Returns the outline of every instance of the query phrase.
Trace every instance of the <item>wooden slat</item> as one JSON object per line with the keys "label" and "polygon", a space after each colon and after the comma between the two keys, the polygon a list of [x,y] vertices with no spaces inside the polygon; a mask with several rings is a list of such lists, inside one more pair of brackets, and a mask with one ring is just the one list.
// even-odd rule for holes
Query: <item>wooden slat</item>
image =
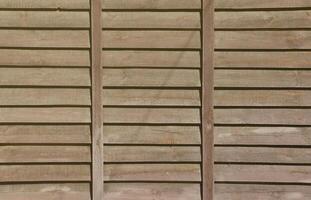
{"label": "wooden slat", "polygon": [[68,12],[46,11],[0,11],[0,27],[15,27],[22,28],[20,27],[29,28],[47,28],[45,27],[52,28],[87,28],[90,26],[89,21],[89,12]]}
{"label": "wooden slat", "polygon": [[90,86],[89,69],[81,69],[59,68],[55,69],[49,68],[0,68],[0,85],[3,86]]}
{"label": "wooden slat", "polygon": [[192,145],[201,143],[200,136],[200,130],[198,126],[112,126],[104,125],[104,142],[112,144],[164,144],[168,145],[181,144],[192,144]]}
{"label": "wooden slat", "polygon": [[175,147],[153,146],[104,146],[104,161],[107,162],[197,162],[201,161],[200,147]]}
{"label": "wooden slat", "polygon": [[215,109],[215,123],[224,124],[272,124],[293,125],[311,125],[311,113],[309,109]]}
{"label": "wooden slat", "polygon": [[311,2],[308,0],[274,0],[272,1],[268,0],[216,0],[215,3],[215,7],[218,9],[244,9],[273,8],[302,8],[311,7]]}
{"label": "wooden slat", "polygon": [[102,35],[103,41],[103,47],[106,48],[169,48],[178,49],[176,48],[185,49],[200,49],[200,31],[103,31]]}
{"label": "wooden slat", "polygon": [[218,49],[311,49],[311,31],[216,31],[215,36],[215,48]]}
{"label": "wooden slat", "polygon": [[119,1],[111,0],[102,0],[103,4],[103,9],[199,9],[201,6],[201,2],[198,0],[191,0],[193,1],[185,0],[156,0],[158,1],[150,0],[129,0],[131,1],[125,0],[117,0]]}
{"label": "wooden slat", "polygon": [[89,41],[89,32],[86,30],[0,30],[0,46],[3,47],[50,47],[59,48],[63,47],[72,48],[86,48],[90,46]]}
{"label": "wooden slat", "polygon": [[14,107],[12,108],[0,108],[0,123],[88,123],[91,121],[90,112],[89,108],[62,108],[57,107],[45,108],[30,108]]}
{"label": "wooden slat", "polygon": [[311,22],[310,24],[311,16],[310,18],[311,11],[301,11],[270,11],[236,12],[215,12],[215,28],[224,29],[232,29],[255,28],[272,28],[276,29],[277,28],[311,28]]}
{"label": "wooden slat", "polygon": [[105,192],[105,198],[112,200],[121,200],[119,199],[128,200],[153,200],[157,199],[166,200],[200,200],[200,188],[199,184],[171,183],[147,183],[149,184],[143,183],[107,183],[104,188]]}
{"label": "wooden slat", "polygon": [[307,145],[311,146],[311,128],[305,127],[215,127],[215,144],[219,144],[250,145]]}
{"label": "wooden slat", "polygon": [[[200,106],[200,90],[182,90],[148,89],[104,89],[102,94],[103,98],[103,105],[142,105],[151,106],[149,105],[156,106]],[[1,88],[0,90],[0,104],[1,102]]]}
{"label": "wooden slat", "polygon": [[295,88],[304,87],[311,87],[311,72],[304,70],[299,71],[277,70],[215,70],[215,86],[218,87],[278,87],[282,88],[291,87]]}
{"label": "wooden slat", "polygon": [[104,164],[104,180],[107,181],[190,181],[192,182],[201,180],[200,169],[200,164]]}
{"label": "wooden slat", "polygon": [[103,12],[102,14],[103,28],[172,28],[187,29],[191,29],[200,28],[200,12]]}
{"label": "wooden slat", "polygon": [[125,51],[127,50],[119,51],[111,51],[105,50],[102,54],[102,60],[103,66],[112,67],[164,67],[162,68],[169,67],[177,67],[181,68],[185,67],[190,68],[200,68],[200,55],[199,51]]}
{"label": "wooden slat", "polygon": [[161,124],[178,123],[191,124],[200,123],[200,110],[193,108],[188,109],[186,108],[104,108],[103,113],[103,118],[105,123],[150,123]]}
{"label": "wooden slat", "polygon": [[131,87],[129,86],[136,87],[200,87],[200,74],[199,70],[181,69],[103,69],[103,86],[115,86],[119,87],[122,86]]}
{"label": "wooden slat", "polygon": [[299,183],[311,183],[311,171],[310,166],[297,166],[275,165],[238,165],[220,164],[215,166],[215,181],[223,181],[246,182],[263,182],[294,183],[292,182]]}
{"label": "wooden slat", "polygon": [[0,144],[12,144],[21,143],[25,144],[29,143],[36,144],[44,143],[45,144],[51,143],[72,144],[76,143],[89,144],[90,142],[90,136],[91,138],[90,127],[87,125],[29,125],[0,125],[0,139],[1,137]]}
{"label": "wooden slat", "polygon": [[90,165],[67,165],[0,165],[0,182],[32,182],[53,181],[90,181]]}
{"label": "wooden slat", "polygon": [[61,0],[52,0],[54,1],[48,0],[39,0],[41,1],[35,0],[0,0],[0,8],[14,9],[18,8],[23,9],[70,9],[89,9],[89,1],[87,0],[65,0],[67,1]]}
{"label": "wooden slat", "polygon": [[75,162],[91,162],[91,154],[89,146],[0,146],[0,163],[38,163],[36,162],[43,163],[55,163],[59,162],[63,163],[70,162],[70,163]]}

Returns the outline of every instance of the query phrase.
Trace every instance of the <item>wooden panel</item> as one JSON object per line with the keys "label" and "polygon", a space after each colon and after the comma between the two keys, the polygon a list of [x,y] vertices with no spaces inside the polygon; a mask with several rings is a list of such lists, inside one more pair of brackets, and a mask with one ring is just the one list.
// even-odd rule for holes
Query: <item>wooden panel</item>
{"label": "wooden panel", "polygon": [[102,38],[102,43],[104,48],[171,48],[196,49],[200,48],[200,31],[103,31]]}
{"label": "wooden panel", "polygon": [[273,124],[294,125],[311,125],[311,113],[309,109],[215,109],[215,123],[222,124]]}
{"label": "wooden panel", "polygon": [[165,144],[169,145],[180,144],[201,144],[200,135],[200,131],[199,126],[112,126],[104,125],[104,143],[121,144]]}
{"label": "wooden panel", "polygon": [[102,60],[103,66],[112,67],[177,67],[181,68],[185,67],[190,68],[200,68],[200,55],[199,51],[128,51],[124,50],[120,51],[109,51],[105,50],[102,54]]}
{"label": "wooden panel", "polygon": [[200,1],[198,0],[191,0],[193,1],[185,0],[156,0],[158,1],[150,0],[129,0],[131,1],[125,0],[117,0],[119,1],[111,0],[102,0],[103,4],[103,9],[200,9],[201,5]]}
{"label": "wooden panel", "polygon": [[103,28],[168,28],[191,29],[200,28],[200,12],[103,12],[102,14]]}
{"label": "wooden panel", "polygon": [[215,7],[218,9],[247,9],[254,8],[252,9],[259,8],[292,8],[311,7],[311,2],[308,0],[272,0],[274,1],[266,0],[216,0],[215,3]]}
{"label": "wooden panel", "polygon": [[144,87],[200,87],[200,70],[176,69],[103,69],[103,86],[118,86],[137,87],[135,86]]}
{"label": "wooden panel", "polygon": [[51,47],[58,48],[65,47],[70,48],[68,47],[77,48],[85,48],[89,47],[89,32],[86,30],[0,30],[0,46],[3,47]]}
{"label": "wooden panel", "polygon": [[[216,31],[215,38],[215,48],[218,49],[311,49],[311,31]],[[245,41],[247,42],[240,42]]]}
{"label": "wooden panel", "polygon": [[[102,94],[103,98],[103,105],[135,105],[170,106],[200,106],[200,90],[176,90],[154,89],[104,89]],[[0,91],[0,97],[1,95],[1,89]],[[1,103],[1,96],[0,101]]]}
{"label": "wooden panel", "polygon": [[170,183],[147,183],[149,184],[143,183],[107,183],[104,188],[105,192],[105,198],[112,200],[118,200],[122,199],[127,200],[153,200],[157,199],[166,200],[200,200],[200,184]]}
{"label": "wooden panel", "polygon": [[0,16],[0,27],[17,27],[19,28],[24,27],[39,28],[43,27],[56,28],[87,28],[90,26],[89,21],[89,12],[66,12],[44,11],[1,11]]}
{"label": "wooden panel", "polygon": [[45,143],[43,144],[54,143],[68,144],[79,143],[90,143],[90,136],[91,138],[90,127],[87,125],[73,125],[75,126],[69,125],[0,125],[0,139],[1,137],[0,144],[12,144],[21,143],[25,144],[29,143],[36,144]]}
{"label": "wooden panel", "polygon": [[310,18],[311,11],[281,11],[283,12],[277,11],[255,11],[251,12],[215,12],[215,28],[223,29],[227,29],[254,28],[275,28],[273,29],[280,28],[311,28],[311,22],[310,24],[311,16]]}
{"label": "wooden panel", "polygon": [[136,108],[104,108],[103,113],[103,118],[105,123],[160,123],[164,124],[173,123],[180,123],[191,124],[200,123],[200,110],[193,108]]}
{"label": "wooden panel", "polygon": [[90,165],[0,165],[0,182],[23,182],[56,181],[90,181]]}
{"label": "wooden panel", "polygon": [[91,162],[91,154],[89,146],[0,146],[0,163],[34,163],[38,162],[43,163],[55,163],[60,162],[64,163],[69,162]]}
{"label": "wooden panel", "polygon": [[107,162],[200,162],[201,158],[200,147],[175,147],[153,146],[104,146],[104,161]]}
{"label": "wooden panel", "polygon": [[224,181],[247,182],[273,182],[286,183],[284,182],[291,183],[295,182],[298,183],[311,183],[311,170],[310,166],[295,166],[273,165],[225,165],[215,165],[215,181]]}
{"label": "wooden panel", "polygon": [[57,107],[43,108],[30,108],[14,107],[12,108],[0,108],[0,123],[45,123],[43,122],[50,123],[88,123],[91,121],[90,114],[90,108],[62,108]]}
{"label": "wooden panel", "polygon": [[311,87],[311,71],[298,71],[276,70],[215,70],[215,86],[218,87],[278,87],[282,88],[291,87],[295,88],[304,87]]}
{"label": "wooden panel", "polygon": [[52,0],[54,1],[48,0],[39,0],[41,1],[35,0],[0,0],[0,7],[10,9],[8,8],[16,9],[14,8],[29,9],[36,9],[40,8],[51,9],[89,9],[89,0],[65,0],[67,1],[61,0]]}
{"label": "wooden panel", "polygon": [[196,181],[201,181],[200,168],[200,164],[104,164],[104,180],[107,181],[192,181],[190,182]]}
{"label": "wooden panel", "polygon": [[79,69],[59,68],[55,69],[47,68],[0,68],[0,85],[5,86],[64,86],[90,86],[90,80],[89,69]]}

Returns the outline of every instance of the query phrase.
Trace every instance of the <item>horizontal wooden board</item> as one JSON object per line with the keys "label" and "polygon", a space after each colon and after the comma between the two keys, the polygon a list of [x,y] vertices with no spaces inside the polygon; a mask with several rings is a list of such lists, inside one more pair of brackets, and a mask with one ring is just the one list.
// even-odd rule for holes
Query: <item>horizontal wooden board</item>
{"label": "horizontal wooden board", "polygon": [[112,126],[104,125],[103,130],[103,137],[104,143],[115,144],[164,144],[168,145],[181,144],[192,144],[192,145],[201,143],[200,136],[200,130],[199,126],[119,126],[121,125]]}
{"label": "horizontal wooden board", "polygon": [[218,87],[264,87],[295,88],[309,88],[311,85],[311,71],[303,70],[296,71],[282,70],[215,70],[215,86]]}
{"label": "horizontal wooden board", "polygon": [[39,108],[30,108],[16,107],[8,108],[2,107],[0,110],[0,123],[87,123],[91,122],[90,108],[73,108],[69,107],[65,108],[61,107]]}
{"label": "horizontal wooden board", "polygon": [[91,139],[90,125],[0,125],[0,139],[1,137],[0,144],[16,144],[20,143],[25,144],[38,144],[42,143],[46,144],[50,143],[51,144],[58,144],[56,143],[65,144],[73,144],[78,143],[85,144],[89,144]]}
{"label": "horizontal wooden board", "polygon": [[104,69],[102,78],[103,86],[115,86],[119,87],[123,86],[130,87],[200,87],[200,70],[184,69]]}
{"label": "horizontal wooden board", "polygon": [[103,12],[102,15],[103,28],[168,28],[189,29],[195,29],[200,28],[200,12]]}
{"label": "horizontal wooden board", "polygon": [[107,181],[183,181],[187,182],[189,181],[193,182],[195,181],[199,182],[201,180],[200,169],[200,164],[104,164],[104,180]]}
{"label": "horizontal wooden board", "polygon": [[226,162],[230,163],[234,162],[255,163],[272,163],[293,164],[311,164],[311,149],[307,148],[290,148],[268,147],[216,147],[214,152],[215,162]]}
{"label": "horizontal wooden board", "polygon": [[292,200],[296,199],[303,200],[307,200],[311,198],[311,187],[306,185],[274,185],[268,184],[270,185],[252,184],[215,184],[215,197],[214,195],[215,200],[250,200],[248,199],[257,200],[281,200],[279,199],[286,200]]}
{"label": "horizontal wooden board", "polygon": [[[104,89],[102,95],[103,105],[134,105],[157,106],[200,106],[200,90],[176,90],[154,89]],[[1,88],[0,90],[0,97],[1,95]],[[1,103],[1,96],[0,101]]]}
{"label": "horizontal wooden board", "polygon": [[311,125],[311,114],[310,109],[215,109],[215,123],[220,124],[269,124],[274,125],[272,124],[293,125]]}
{"label": "horizontal wooden board", "polygon": [[1,8],[14,9],[18,8],[21,9],[89,9],[89,0],[52,0],[54,1],[48,0],[39,0],[41,1],[35,0],[0,0],[0,6]]}
{"label": "horizontal wooden board", "polygon": [[215,172],[214,176],[216,181],[245,182],[267,182],[290,183],[311,183],[311,170],[310,166],[304,166],[270,165],[240,165],[220,164],[216,164],[214,168]]}
{"label": "horizontal wooden board", "polygon": [[103,117],[104,123],[144,123],[167,124],[172,123],[189,124],[193,124],[200,123],[200,110],[195,108],[109,108],[105,107],[103,110]]}
{"label": "horizontal wooden board", "polygon": [[90,166],[85,164],[86,165],[77,165],[70,164],[66,165],[0,165],[0,182],[32,182],[53,181],[90,181]]}
{"label": "horizontal wooden board", "polygon": [[59,162],[63,163],[70,162],[70,163],[77,162],[91,162],[91,154],[89,146],[45,146],[0,146],[0,163],[59,163]]}
{"label": "horizontal wooden board", "polygon": [[156,31],[102,31],[102,44],[104,48],[157,48],[165,48],[170,49],[168,48],[177,49],[199,49],[201,45],[200,42],[200,31],[161,31]]}
{"label": "horizontal wooden board", "polygon": [[0,85],[3,86],[90,86],[90,78],[89,69],[81,69],[59,68],[0,68]]}
{"label": "horizontal wooden board", "polygon": [[[201,156],[200,147],[186,147],[156,146],[104,146],[104,156],[103,160],[106,162],[201,162]],[[1,149],[0,152],[1,155]]]}
{"label": "horizontal wooden board", "polygon": [[113,200],[121,200],[119,199],[128,200],[153,200],[157,199],[166,200],[200,200],[200,184],[174,183],[147,183],[149,184],[143,183],[105,183],[104,190],[104,195],[106,199]]}
{"label": "horizontal wooden board", "polygon": [[266,0],[216,0],[215,3],[215,7],[218,9],[248,9],[269,8],[278,8],[276,9],[283,8],[302,8],[311,7],[311,2],[308,0],[294,0],[296,1],[290,0],[272,0],[274,1]]}
{"label": "horizontal wooden board", "polygon": [[242,51],[238,52],[227,51],[214,51],[215,59],[215,67],[218,68],[304,68],[309,69],[311,68],[310,64],[311,60],[311,52],[305,51],[306,52],[301,51],[297,52],[281,52],[283,51],[275,52],[268,52],[252,51],[246,52]]}
{"label": "horizontal wooden board", "polygon": [[311,49],[311,31],[215,31],[215,48],[218,49]]}
{"label": "horizontal wooden board", "polygon": [[89,13],[85,11],[86,12],[69,12],[47,11],[0,11],[0,27],[15,27],[22,28],[20,27],[27,28],[86,28],[90,27],[89,18]]}
{"label": "horizontal wooden board", "polygon": [[275,28],[273,29],[280,28],[311,28],[311,22],[310,24],[311,16],[310,18],[311,13],[309,10],[303,11],[299,10],[297,11],[265,11],[233,12],[215,12],[215,28],[222,29],[236,29],[259,28]]}
{"label": "horizontal wooden board", "polygon": [[119,1],[111,0],[102,0],[102,3],[103,9],[155,9],[200,9],[202,3],[198,0],[191,0],[193,1],[185,0],[156,0],[158,1],[150,0],[130,0],[132,1],[124,0],[117,0]]}
{"label": "horizontal wooden board", "polygon": [[0,88],[0,105],[11,105],[9,106],[18,105],[18,106],[25,105],[44,105],[42,106],[51,105],[91,105],[91,95],[89,89],[76,89],[72,88],[68,89],[48,88],[44,89],[40,88]]}
{"label": "horizontal wooden board", "polygon": [[295,106],[300,107],[307,106],[311,106],[311,101],[310,103],[311,95],[311,90],[215,90],[214,95],[214,100],[215,106]]}
{"label": "horizontal wooden board", "polygon": [[89,31],[85,30],[6,30],[2,29],[4,30],[0,30],[0,47],[40,47],[61,48],[87,48],[90,46],[89,37]]}

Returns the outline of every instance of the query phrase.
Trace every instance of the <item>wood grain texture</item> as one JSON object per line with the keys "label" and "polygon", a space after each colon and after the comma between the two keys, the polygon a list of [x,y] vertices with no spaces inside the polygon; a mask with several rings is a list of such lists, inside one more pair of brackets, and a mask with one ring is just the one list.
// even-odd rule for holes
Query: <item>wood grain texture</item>
{"label": "wood grain texture", "polygon": [[21,9],[89,9],[89,1],[87,0],[65,0],[67,1],[61,0],[52,0],[54,1],[46,0],[39,0],[41,1],[35,0],[0,0],[0,6],[1,8],[14,9],[18,8]]}
{"label": "wood grain texture", "polygon": [[276,0],[272,1],[266,0],[216,0],[215,3],[215,7],[218,9],[246,9],[273,8],[278,8],[276,9],[283,8],[302,8],[309,7],[311,6],[311,2],[308,0],[294,0],[296,1],[288,0]]}
{"label": "wood grain texture", "polygon": [[151,0],[129,0],[131,1],[125,0],[117,0],[119,1],[111,0],[102,0],[103,4],[103,9],[199,9],[202,3],[198,0],[191,0],[193,1],[185,0],[155,0],[157,1]]}

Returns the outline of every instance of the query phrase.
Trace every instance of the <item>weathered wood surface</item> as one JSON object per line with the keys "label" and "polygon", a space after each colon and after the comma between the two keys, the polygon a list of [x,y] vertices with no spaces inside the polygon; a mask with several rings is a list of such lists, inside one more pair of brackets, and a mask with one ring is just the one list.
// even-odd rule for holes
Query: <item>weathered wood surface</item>
{"label": "weathered wood surface", "polygon": [[48,0],[39,0],[41,1],[35,0],[0,0],[0,6],[1,8],[12,9],[55,9],[89,9],[89,0],[52,0],[54,1]]}
{"label": "weathered wood surface", "polygon": [[302,8],[311,7],[311,2],[308,0],[272,0],[274,1],[266,0],[215,0],[215,5],[216,9],[257,9],[262,8],[267,9],[278,8],[276,9],[285,8]]}
{"label": "weathered wood surface", "polygon": [[102,0],[103,8],[104,9],[135,9],[186,9],[200,9],[201,7],[201,2],[198,0],[191,0],[193,1],[185,0],[156,0],[158,1],[150,0],[130,0],[132,1],[124,0],[117,0],[119,1],[111,0]]}

